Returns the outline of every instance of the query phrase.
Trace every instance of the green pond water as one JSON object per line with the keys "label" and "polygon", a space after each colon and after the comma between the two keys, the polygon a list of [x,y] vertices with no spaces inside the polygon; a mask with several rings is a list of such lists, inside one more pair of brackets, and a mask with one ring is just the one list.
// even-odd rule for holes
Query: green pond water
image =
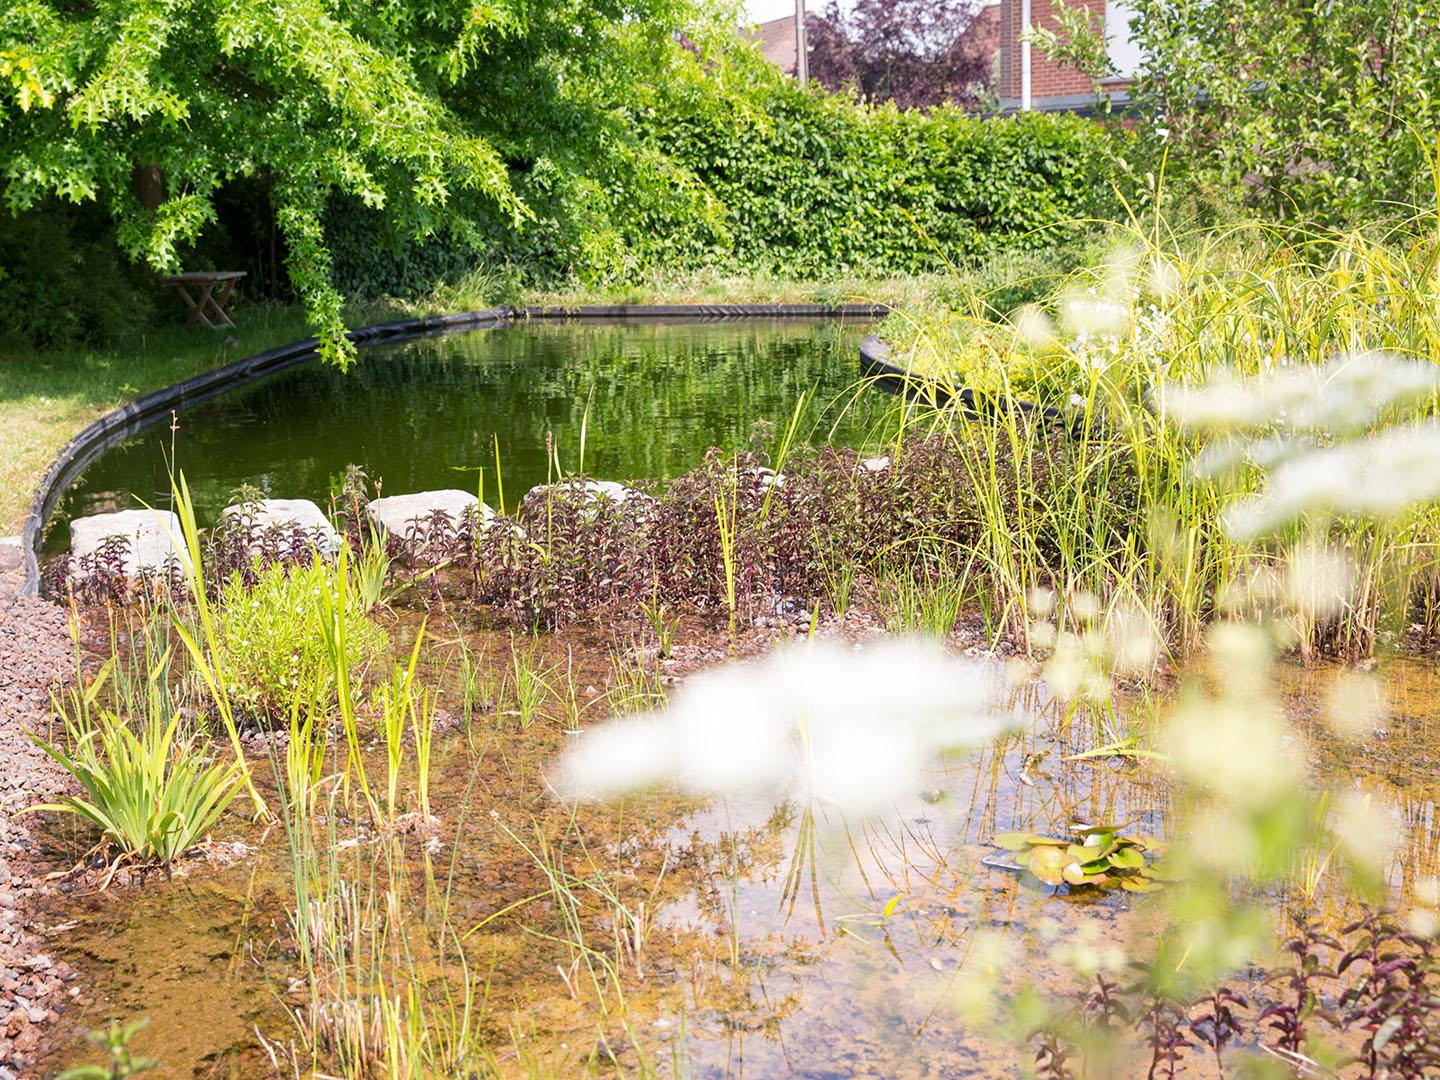
{"label": "green pond water", "polygon": [[666,479],[698,465],[709,447],[733,450],[749,444],[756,420],[785,428],[803,394],[813,393],[802,436],[858,446],[893,402],[884,395],[858,390],[858,343],[873,325],[867,321],[772,319],[698,322],[544,322],[481,330],[366,349],[348,374],[312,362],[180,415],[176,431],[163,423],[106,453],[67,491],[48,542],[52,551],[69,542],[65,522],[73,517],[169,501],[168,462],[173,461],[187,478],[203,525],[214,519],[241,484],[253,485],[275,498],[309,498],[323,504],[341,483],[347,465],[362,465],[388,495],[438,488],[478,489],[483,468],[486,501],[497,505],[496,444],[507,506],[553,473],[546,435],[562,469],[614,480]]}

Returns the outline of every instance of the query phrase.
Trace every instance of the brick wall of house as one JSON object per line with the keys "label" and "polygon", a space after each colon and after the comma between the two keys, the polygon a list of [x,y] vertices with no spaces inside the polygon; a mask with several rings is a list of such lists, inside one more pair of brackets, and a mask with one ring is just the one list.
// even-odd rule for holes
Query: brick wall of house
{"label": "brick wall of house", "polygon": [[[1092,84],[1088,78],[1075,70],[1052,62],[1037,48],[1031,47],[1031,93],[1036,105],[1043,108],[1044,99],[1071,99],[1093,96]],[[1021,67],[1019,42],[1021,31],[1021,0],[1002,0],[1000,14],[1001,31],[1000,36],[999,95],[1003,104],[1018,104],[1021,94]],[[1031,24],[1058,30],[1058,21],[1052,0],[1031,0]],[[1105,0],[1066,0],[1067,6],[1089,8],[1095,20],[1103,25],[1105,14]],[[1116,90],[1128,85],[1128,81],[1118,80],[1107,84],[1107,89]]]}

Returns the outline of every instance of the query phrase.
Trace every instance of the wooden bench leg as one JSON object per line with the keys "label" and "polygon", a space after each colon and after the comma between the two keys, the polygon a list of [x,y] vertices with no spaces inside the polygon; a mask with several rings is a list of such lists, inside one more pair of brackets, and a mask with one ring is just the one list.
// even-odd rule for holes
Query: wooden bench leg
{"label": "wooden bench leg", "polygon": [[189,328],[201,324],[210,329],[217,328],[204,313],[205,306],[210,303],[213,289],[213,283],[208,283],[202,286],[199,297],[192,296],[187,286],[182,283],[175,286],[189,309],[190,313],[185,325]]}
{"label": "wooden bench leg", "polygon": [[236,283],[236,279],[229,279],[221,283],[219,294],[209,298],[209,304],[219,325],[233,328],[235,325],[225,312],[224,307],[227,302]]}

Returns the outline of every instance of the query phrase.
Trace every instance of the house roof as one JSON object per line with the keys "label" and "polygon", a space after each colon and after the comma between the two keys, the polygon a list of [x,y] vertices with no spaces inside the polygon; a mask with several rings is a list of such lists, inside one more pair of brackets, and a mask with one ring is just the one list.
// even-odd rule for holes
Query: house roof
{"label": "house roof", "polygon": [[786,16],[754,25],[748,32],[759,42],[762,53],[766,59],[788,74],[793,74],[796,69],[796,40],[794,16]]}

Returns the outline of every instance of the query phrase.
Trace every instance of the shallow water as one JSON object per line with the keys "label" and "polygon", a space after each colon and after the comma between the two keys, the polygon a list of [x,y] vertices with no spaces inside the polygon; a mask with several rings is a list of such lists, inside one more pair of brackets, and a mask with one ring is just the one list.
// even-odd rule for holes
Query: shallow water
{"label": "shallow water", "polygon": [[[1059,832],[1072,820],[1122,822],[1130,832],[1164,836],[1171,826],[1164,775],[1136,764],[1070,760],[1098,735],[1083,723],[1069,723],[1040,686],[1030,683],[1012,692],[1028,726],[980,753],[936,761],[924,794],[871,821],[848,821],[823,807],[759,799],[699,800],[657,795],[567,809],[544,789],[543,767],[566,743],[559,718],[542,719],[523,733],[507,717],[481,716],[439,748],[431,798],[446,827],[434,851],[406,839],[403,909],[417,928],[445,922],[463,931],[516,904],[464,941],[471,981],[486,996],[481,1028],[501,1075],[682,1069],[692,1076],[1014,1076],[1018,1051],[963,1010],[981,936],[995,933],[1012,951],[1013,974],[1054,989],[1064,984],[1055,948],[1130,942],[1145,934],[1155,904],[1117,892],[1084,899],[982,866],[995,831]],[[152,1017],[137,1046],[165,1061],[162,1075],[245,1077],[271,1073],[258,1034],[284,1048],[294,1039],[284,1008],[299,969],[286,919],[292,896],[286,843],[278,827],[265,836],[236,825],[231,830],[260,851],[231,867],[197,866],[181,879],[68,899],[49,912],[60,954],[77,967],[93,1000],[70,1011],[76,1029],[116,1017]],[[1385,875],[1397,900],[1436,868],[1436,724],[1440,717],[1440,670],[1427,660],[1390,664],[1393,710],[1384,732],[1360,752],[1330,738],[1314,718],[1333,670],[1281,670],[1292,715],[1317,745],[1317,774],[1371,793],[1405,828]],[[618,978],[597,982],[563,920],[535,853],[544,849],[551,874],[561,867],[585,902],[579,924],[586,949],[617,966]],[[594,640],[551,640],[552,657],[565,656],[577,685],[603,682],[604,657]],[[616,946],[616,909],[596,900],[599,888],[612,891],[646,925],[643,946],[632,954]],[[347,846],[339,857],[346,876],[363,882],[376,871],[371,846]],[[1311,906],[1341,919],[1344,896],[1324,886]],[[55,1066],[82,1058],[77,1038],[51,1059]]]}
{"label": "shallow water", "polygon": [[614,480],[663,480],[698,465],[709,447],[731,450],[748,446],[756,420],[784,429],[803,393],[814,391],[800,438],[859,446],[890,402],[881,394],[849,392],[859,380],[858,343],[872,324],[861,321],[768,319],[696,322],[547,322],[486,329],[366,349],[348,374],[312,362],[181,415],[174,431],[165,423],[102,455],[66,493],[48,541],[52,549],[64,547],[70,517],[169,501],[168,461],[185,473],[202,525],[214,518],[242,483],[257,487],[273,498],[309,498],[323,504],[341,484],[347,464],[362,465],[388,495],[452,486],[475,491],[483,479],[486,500],[497,507],[496,444],[507,505],[550,476],[557,456],[562,469]]}
{"label": "shallow water", "polygon": [[[1164,789],[1142,769],[1063,762],[1085,742],[1079,730],[1059,731],[1059,714],[1040,689],[1013,692],[1031,727],[979,754],[935,761],[927,792],[877,819],[848,821],[825,808],[759,799],[699,800],[657,795],[569,810],[545,790],[542,768],[567,742],[558,719],[543,719],[523,733],[508,718],[475,717],[469,734],[450,735],[438,752],[431,798],[446,827],[437,851],[406,840],[407,913],[432,926],[443,906],[448,923],[463,930],[517,901],[521,906],[466,940],[466,960],[487,993],[486,1031],[501,1073],[570,1075],[587,1061],[615,1060],[625,1071],[678,1059],[694,1076],[1013,1075],[1015,1049],[964,1027],[952,1007],[976,930],[997,928],[1037,954],[1026,972],[1042,971],[1051,938],[1097,931],[1108,938],[1134,918],[1128,896],[1078,901],[981,865],[994,831],[1063,829],[1071,819],[1122,821],[1149,835],[1165,831]],[[113,1016],[152,1016],[139,1048],[162,1059],[173,1076],[250,1076],[271,1069],[255,1031],[284,1045],[294,1038],[282,1007],[291,978],[301,974],[286,921],[291,892],[286,842],[279,827],[263,837],[236,824],[230,830],[260,851],[232,868],[198,866],[181,879],[70,899],[46,917],[74,926],[58,937],[59,951],[77,967],[93,1000],[69,1014],[79,1028]],[[562,939],[554,899],[524,900],[546,890],[546,878],[532,854],[544,843],[589,900],[582,923],[588,946],[618,962],[630,1034],[616,1028],[616,988],[586,989],[589,968]],[[631,912],[644,911],[645,942],[636,959],[614,946],[614,912],[590,886],[614,890]],[[604,653],[588,640],[551,641],[555,657],[564,652],[577,685],[603,683]],[[339,856],[350,876],[364,882],[374,870],[369,847],[358,844]],[[54,1062],[76,1060],[74,1042]],[[888,920],[879,912],[898,895]]]}

